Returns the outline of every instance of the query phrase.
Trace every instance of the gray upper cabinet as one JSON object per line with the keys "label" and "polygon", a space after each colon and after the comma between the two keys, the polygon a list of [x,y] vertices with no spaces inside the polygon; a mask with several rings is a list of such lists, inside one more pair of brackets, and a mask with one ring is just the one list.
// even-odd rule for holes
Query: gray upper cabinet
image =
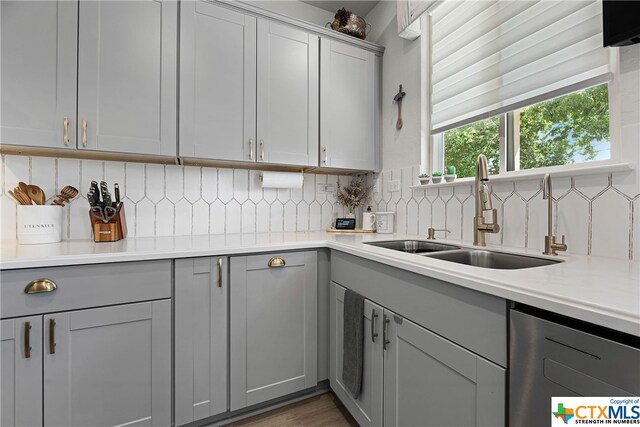
{"label": "gray upper cabinet", "polygon": [[1,57],[0,90],[1,94],[0,143],[16,145],[61,148],[75,148],[76,104],[76,71],[78,3],[71,1],[1,1],[0,6]]}
{"label": "gray upper cabinet", "polygon": [[43,402],[42,389],[42,359],[43,355],[42,344],[42,316],[35,316],[0,321],[0,395],[2,396],[0,410],[0,426],[4,427],[23,426],[36,426],[42,424],[42,406]]}
{"label": "gray upper cabinet", "polygon": [[258,149],[257,157],[259,162],[313,166],[317,165],[318,135],[318,124],[319,52],[318,37],[301,30],[266,20],[258,20],[257,81],[257,127]]}
{"label": "gray upper cabinet", "polygon": [[175,426],[183,425],[225,412],[228,408],[227,386],[228,344],[228,257],[203,257],[205,258],[181,259],[175,261],[175,285],[174,308],[175,351],[174,355],[175,371]]}
{"label": "gray upper cabinet", "polygon": [[255,161],[256,109],[256,18],[203,1],[183,1],[181,6],[180,73],[180,137],[179,156],[236,161]]}
{"label": "gray upper cabinet", "polygon": [[318,37],[296,28],[252,16],[221,6],[201,1],[181,2],[180,99],[180,156],[221,160],[273,163],[295,165],[317,165],[318,136],[319,55]]}
{"label": "gray upper cabinet", "polygon": [[384,330],[383,337],[388,342],[384,354],[384,426],[409,426],[442,427],[483,426],[492,427],[505,425],[506,370],[431,332],[385,309],[382,321]]}
{"label": "gray upper cabinet", "polygon": [[230,409],[233,411],[303,390],[317,385],[317,255],[314,251],[277,254],[270,254],[230,258],[230,332],[231,336],[230,361]]}
{"label": "gray upper cabinet", "polygon": [[26,146],[78,149],[156,155],[176,156],[177,90],[177,1],[136,0],[132,1],[3,1],[0,6],[2,26],[2,69],[1,86],[2,94],[1,143]]}
{"label": "gray upper cabinet", "polygon": [[84,149],[145,154],[176,155],[177,49],[177,2],[173,0],[121,1],[82,1],[79,6],[78,77],[78,147]]}
{"label": "gray upper cabinet", "polygon": [[377,62],[375,54],[367,50],[330,39],[321,38],[321,77],[320,114],[322,118],[320,128],[320,166],[351,169],[374,170],[376,166],[376,121]]}

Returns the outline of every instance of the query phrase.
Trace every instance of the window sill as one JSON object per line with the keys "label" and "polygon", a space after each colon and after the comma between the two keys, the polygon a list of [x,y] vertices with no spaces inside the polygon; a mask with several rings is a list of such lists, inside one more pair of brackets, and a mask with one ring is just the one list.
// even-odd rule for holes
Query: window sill
{"label": "window sill", "polygon": [[[512,171],[497,175],[489,175],[489,182],[504,181],[516,181],[541,178],[548,172],[553,178],[560,177],[573,176],[592,175],[619,172],[631,171],[635,170],[635,166],[628,163],[620,163],[612,164],[609,163],[605,164],[579,165],[568,167],[564,167],[560,166],[556,167],[541,168],[533,170]],[[452,182],[442,182],[435,184],[431,182],[425,185],[413,185],[409,187],[415,190],[470,184],[474,183],[474,177],[459,178]]]}

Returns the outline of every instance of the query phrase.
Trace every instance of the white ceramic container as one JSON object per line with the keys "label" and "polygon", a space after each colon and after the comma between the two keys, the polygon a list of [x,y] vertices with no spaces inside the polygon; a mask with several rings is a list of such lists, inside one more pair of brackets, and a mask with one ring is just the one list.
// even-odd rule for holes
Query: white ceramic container
{"label": "white ceramic container", "polygon": [[62,227],[63,207],[54,205],[17,205],[17,242],[20,244],[40,244],[61,242],[62,238]]}
{"label": "white ceramic container", "polygon": [[376,229],[376,225],[377,221],[376,218],[376,214],[370,211],[364,211],[363,216],[362,229],[366,231],[375,231]]}

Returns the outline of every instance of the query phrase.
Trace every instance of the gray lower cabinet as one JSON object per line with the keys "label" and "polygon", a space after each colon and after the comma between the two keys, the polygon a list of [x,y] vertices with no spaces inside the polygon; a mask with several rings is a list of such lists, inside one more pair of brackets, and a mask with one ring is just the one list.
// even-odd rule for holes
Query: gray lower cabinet
{"label": "gray lower cabinet", "polygon": [[171,418],[170,402],[171,396],[171,304],[169,300],[156,301],[6,320],[2,320],[2,427],[43,425],[50,426],[160,426],[169,425]]}
{"label": "gray lower cabinet", "polygon": [[317,381],[317,256],[315,251],[257,255],[230,258],[230,393],[231,399],[229,408],[233,411],[316,386]]}
{"label": "gray lower cabinet", "polygon": [[175,343],[175,383],[175,425],[182,425],[222,413],[228,410],[227,379],[228,353],[228,257],[204,257],[202,258],[181,259],[175,260],[175,291],[174,295]]}
{"label": "gray lower cabinet", "polygon": [[3,271],[0,298],[4,318],[0,322],[0,384],[2,396],[0,423],[1,427],[18,426],[166,426],[171,424],[171,260],[104,264]]}
{"label": "gray lower cabinet", "polygon": [[170,402],[171,378],[170,374],[171,358],[171,304],[169,300],[157,301],[48,315],[44,316],[45,343],[44,368],[44,424],[48,426],[121,426],[158,426],[169,425],[171,418]]}
{"label": "gray lower cabinet", "polygon": [[15,426],[33,426],[42,425],[42,381],[43,377],[42,364],[43,355],[42,328],[42,316],[33,316],[14,319],[0,320],[0,426],[4,427]]}
{"label": "gray lower cabinet", "polygon": [[383,339],[388,340],[384,354],[384,426],[391,426],[458,427],[467,426],[482,426],[493,427],[505,425],[506,370],[474,354],[454,343],[385,309],[381,324],[384,330]]}
{"label": "gray lower cabinet", "polygon": [[330,382],[332,389],[361,426],[496,426],[505,425],[505,396],[506,370],[446,339],[366,299],[364,308],[365,324],[362,394],[355,400],[342,384],[342,338],[344,287],[332,282],[330,301]]}
{"label": "gray lower cabinet", "polygon": [[381,330],[381,321],[383,313],[383,308],[365,299],[364,315],[363,376],[361,394],[356,400],[343,384],[342,377],[343,347],[343,317],[345,288],[331,282],[330,289],[330,368],[330,386],[336,395],[357,421],[360,426],[365,427],[383,425],[383,346]]}

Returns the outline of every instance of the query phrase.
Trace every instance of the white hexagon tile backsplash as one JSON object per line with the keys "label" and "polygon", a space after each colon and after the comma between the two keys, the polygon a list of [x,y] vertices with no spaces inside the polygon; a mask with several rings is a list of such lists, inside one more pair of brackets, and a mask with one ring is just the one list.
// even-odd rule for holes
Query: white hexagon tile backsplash
{"label": "white hexagon tile backsplash", "polygon": [[7,193],[21,181],[41,186],[48,198],[56,194],[63,186],[72,185],[80,190],[80,196],[65,208],[63,239],[91,239],[86,195],[91,180],[105,180],[111,188],[118,181],[125,206],[129,236],[153,236],[319,230],[329,227],[336,216],[344,214],[344,208],[336,203],[334,194],[316,192],[317,184],[335,183],[339,178],[344,185],[350,178],[343,176],[306,174],[303,188],[298,190],[262,189],[259,179],[260,171],[103,161],[3,155],[0,167],[0,204],[2,240],[15,240],[16,217],[16,203]]}
{"label": "white hexagon tile backsplash", "polygon": [[[640,259],[640,195],[634,172],[618,172],[604,174],[553,178],[553,211],[554,233],[559,236],[565,234],[570,253],[610,257],[634,260]],[[463,182],[452,186],[410,190],[408,186],[417,185],[419,166],[384,171],[374,177],[378,182],[380,191],[373,194],[373,205],[377,211],[396,211],[396,230],[401,233],[426,235],[428,227],[449,229],[448,237],[471,243],[473,239],[474,196],[472,184]],[[543,249],[547,226],[547,201],[542,199],[542,178],[514,181],[499,181],[489,184],[492,189],[493,207],[497,209],[500,233],[486,235],[488,243],[520,248]],[[386,184],[391,180],[400,180],[403,189],[399,192],[388,193]]]}
{"label": "white hexagon tile backsplash", "polygon": [[[151,236],[321,230],[330,226],[336,216],[344,214],[344,208],[336,203],[334,194],[317,192],[318,184],[335,183],[339,178],[344,185],[350,178],[342,176],[306,174],[303,188],[299,190],[262,189],[259,179],[260,171],[249,170],[197,167],[3,155],[0,173],[0,205],[2,240],[15,240],[16,204],[7,192],[20,181],[38,184],[50,197],[67,184],[80,189],[81,196],[65,209],[64,239],[86,239],[91,237],[86,196],[90,180],[106,180],[110,186],[118,181],[124,199],[130,236]],[[554,178],[554,234],[566,236],[570,253],[640,260],[640,192],[632,174],[620,172],[574,177]],[[368,178],[378,178],[379,190],[373,194],[371,204],[375,211],[396,211],[396,230],[400,233],[426,235],[428,227],[450,229],[449,238],[471,242],[474,201],[471,183],[462,183],[451,186],[411,190],[410,186],[416,184],[419,168],[415,166],[385,171]],[[542,198],[541,179],[490,182],[501,232],[486,237],[491,244],[542,250],[546,232],[547,204]],[[399,192],[388,192],[387,182],[398,179],[402,185]]]}

